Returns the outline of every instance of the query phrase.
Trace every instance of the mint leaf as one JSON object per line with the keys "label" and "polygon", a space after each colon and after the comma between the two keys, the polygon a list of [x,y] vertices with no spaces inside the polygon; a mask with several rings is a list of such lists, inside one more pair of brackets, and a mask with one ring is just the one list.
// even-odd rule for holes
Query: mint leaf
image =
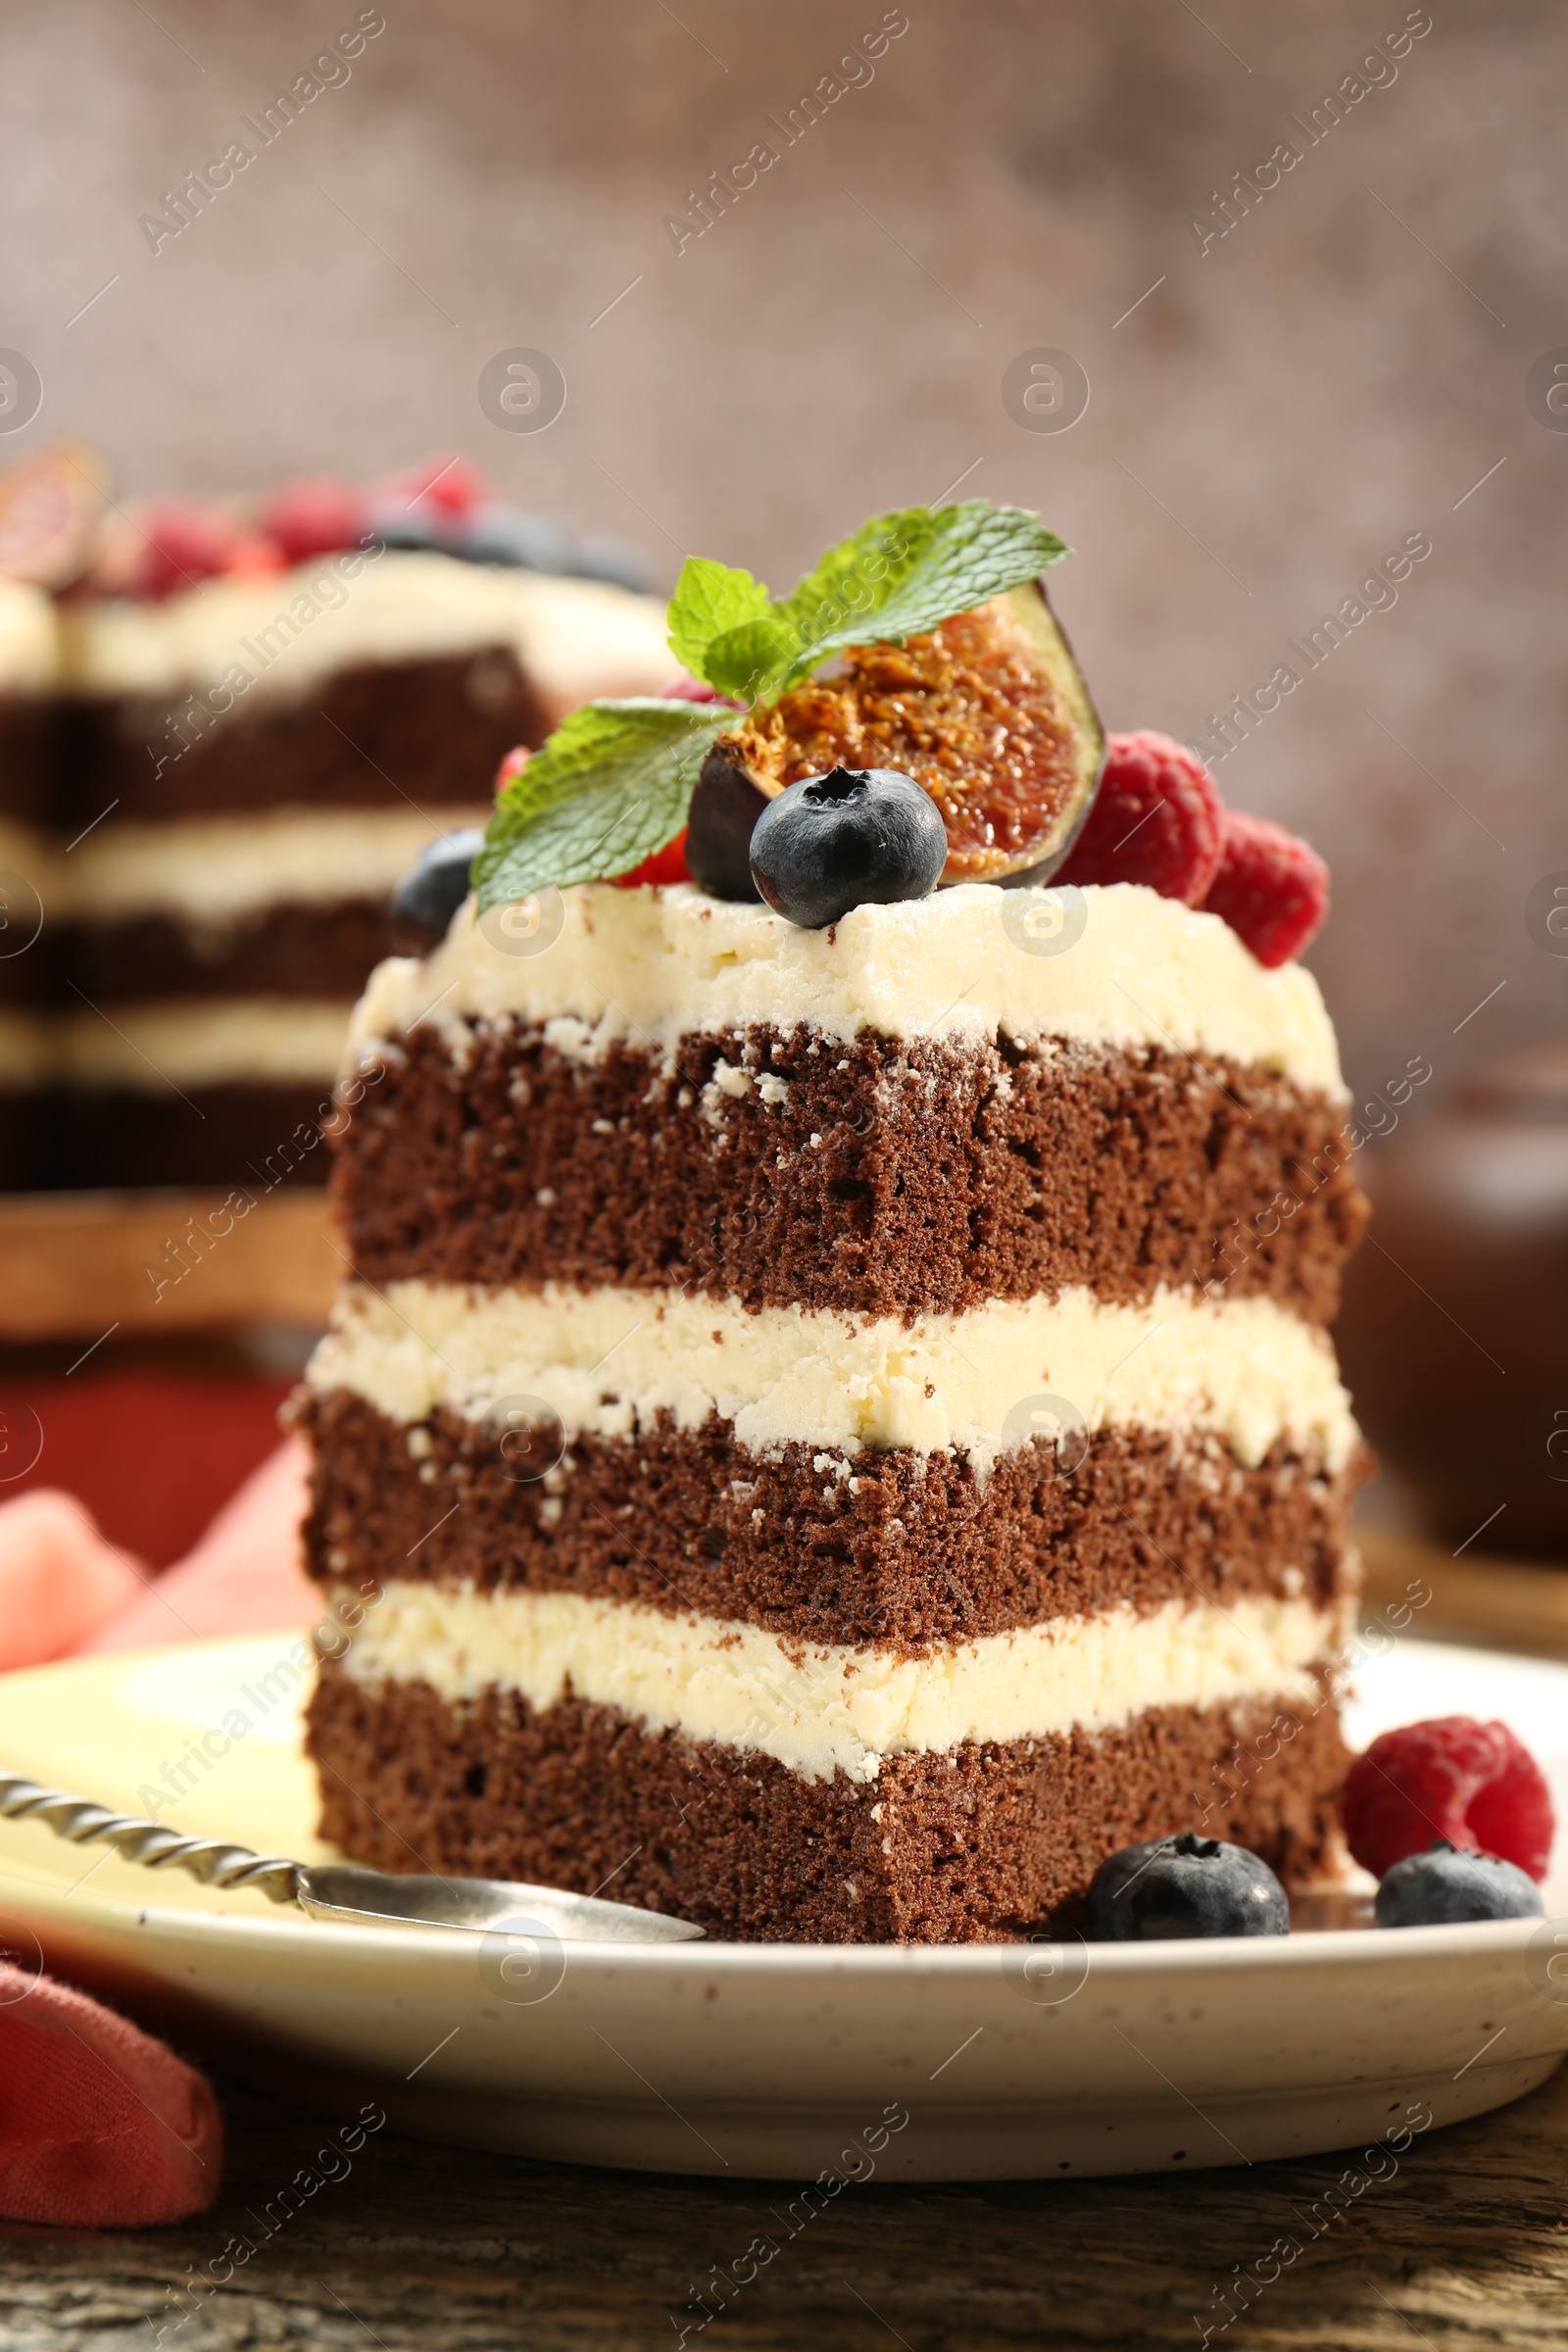
{"label": "mint leaf", "polygon": [[936,510],[913,508],[875,517],[825,556],[773,612],[798,640],[798,652],[779,685],[790,685],[807,676],[832,653],[872,642],[900,643],[1028,580],[1071,552],[1027,510],[974,500]]}
{"label": "mint leaf", "polygon": [[1032,578],[1071,551],[1029,511],[974,500],[939,509],[911,508],[872,518],[822,558],[787,597],[771,601],[751,575],[695,560],[688,561],[671,606],[670,644],[687,665],[722,693],[751,700],[768,699],[806,678],[832,653],[872,642],[900,643]]}
{"label": "mint leaf", "polygon": [[670,653],[694,675],[719,688],[721,682],[705,667],[705,656],[711,642],[726,632],[767,613],[771,603],[767,589],[744,569],[731,568],[709,559],[687,558],[666,612]]}
{"label": "mint leaf", "polygon": [[776,609],[798,639],[796,662],[807,661],[815,646],[846,626],[858,627],[866,643],[872,617],[899,586],[908,579],[930,539],[933,517],[929,510],[913,509],[871,518],[846,540],[824,554]]}
{"label": "mint leaf", "polygon": [[590,703],[568,716],[501,794],[471,873],[481,909],[521,899],[551,884],[561,887],[625,873],[674,838],[684,824],[692,786],[710,742],[737,718],[729,708],[662,699],[630,699]]}
{"label": "mint leaf", "polygon": [[744,622],[712,640],[706,649],[702,676],[720,693],[751,702],[777,692],[780,681],[789,673],[800,650],[799,631],[773,609]]}

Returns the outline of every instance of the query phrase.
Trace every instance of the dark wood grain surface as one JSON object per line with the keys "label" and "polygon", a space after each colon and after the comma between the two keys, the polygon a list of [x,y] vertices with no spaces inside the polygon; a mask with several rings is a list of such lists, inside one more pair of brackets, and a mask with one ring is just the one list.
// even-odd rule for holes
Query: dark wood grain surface
{"label": "dark wood grain surface", "polygon": [[[262,2220],[300,2172],[343,2169],[317,2161],[333,2129],[287,2100],[220,2082],[230,2139],[223,2197],[192,2225],[145,2233],[92,2233],[0,2225],[0,2343],[10,2352],[294,2346],[490,2352],[491,2346],[665,2352],[679,2342],[751,2351],[991,2352],[991,2347],[1194,2346],[1224,2315],[1219,2298],[1241,2270],[1254,2277],[1247,2310],[1209,2340],[1231,2347],[1537,2347],[1568,2344],[1568,2071],[1514,2108],[1416,2138],[1390,2179],[1369,2185],[1314,2239],[1299,2218],[1343,2176],[1346,2156],[1169,2178],[918,2188],[855,2185],[788,2241],[777,2218],[791,2192],[773,2185],[581,2170],[372,2135],[342,2178],[322,2184],[266,2239]],[[760,2235],[782,2240],[777,2253],[701,2333],[694,2289]],[[256,2242],[257,2252],[222,2289],[188,2292],[234,2234]],[[1282,2237],[1302,2247],[1271,2284],[1257,2281],[1257,2264]]]}

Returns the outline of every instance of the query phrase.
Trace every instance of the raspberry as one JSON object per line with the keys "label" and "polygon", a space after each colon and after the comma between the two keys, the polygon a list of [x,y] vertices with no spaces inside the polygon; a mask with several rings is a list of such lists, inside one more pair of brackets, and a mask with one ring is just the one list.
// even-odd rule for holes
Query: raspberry
{"label": "raspberry", "polygon": [[685,858],[686,832],[684,828],[677,836],[630,871],[612,878],[615,887],[629,889],[646,884],[660,886],[688,881],[692,879]]}
{"label": "raspberry", "polygon": [[355,485],[331,476],[302,477],[282,485],[269,501],[262,520],[265,531],[278,543],[290,564],[358,545],[365,528],[364,499]]}
{"label": "raspberry", "polygon": [[531,755],[528,747],[519,745],[503,757],[496,776],[495,791],[498,796],[505,788],[522,772]]}
{"label": "raspberry", "polygon": [[222,574],[229,568],[236,536],[230,525],[214,511],[194,503],[169,501],[145,508],[137,518],[146,541],[137,557],[129,585],[131,595],[155,601]]}
{"label": "raspberry", "polygon": [[448,452],[438,452],[399,474],[386,478],[375,486],[380,505],[438,517],[463,518],[489,497],[488,486],[478,468],[466,459]]}
{"label": "raspberry", "polygon": [[1327,865],[1304,841],[1265,819],[1232,811],[1225,811],[1220,865],[1201,906],[1224,918],[1265,967],[1274,968],[1299,954],[1319,928],[1329,908],[1330,883]]}
{"label": "raspberry", "polygon": [[1080,835],[1054,881],[1079,885],[1135,883],[1195,906],[1202,902],[1218,869],[1224,810],[1214,780],[1197,757],[1171,738],[1150,730],[1108,737],[1107,756],[1099,791]]}
{"label": "raspberry", "polygon": [[679,679],[662,691],[662,699],[681,699],[696,704],[711,704],[721,700],[714,689],[706,683],[684,673]]}
{"label": "raspberry", "polygon": [[286,567],[287,560],[281,547],[273,538],[260,534],[248,534],[237,538],[231,547],[227,570],[230,576],[255,579],[275,575]]}
{"label": "raspberry", "polygon": [[1355,1860],[1381,1878],[1397,1862],[1443,1838],[1460,1850],[1491,1853],[1516,1865],[1538,1882],[1545,1876],[1555,1821],[1546,1782],[1531,1754],[1504,1724],[1455,1716],[1419,1722],[1382,1735],[1351,1765],[1341,1795],[1346,1836]]}

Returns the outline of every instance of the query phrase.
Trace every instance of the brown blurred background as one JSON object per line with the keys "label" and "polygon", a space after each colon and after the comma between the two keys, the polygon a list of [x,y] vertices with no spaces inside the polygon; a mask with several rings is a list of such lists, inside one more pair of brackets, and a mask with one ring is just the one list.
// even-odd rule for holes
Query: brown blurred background
{"label": "brown blurred background", "polygon": [[[1415,1062],[1431,1067],[1362,1156],[1371,1183],[1465,1076],[1563,1028],[1566,965],[1526,932],[1530,889],[1568,860],[1561,770],[1568,712],[1560,652],[1565,436],[1526,403],[1526,375],[1568,339],[1557,227],[1568,191],[1568,17],[1545,1],[1258,10],[1232,0],[995,0],[986,8],[824,0],[605,0],[571,11],[533,0],[326,6],[73,0],[10,19],[4,38],[8,301],[0,340],[25,351],[44,380],[42,412],[0,455],[72,431],[103,445],[124,489],[219,494],[306,468],[371,474],[436,446],[467,450],[509,498],[638,544],[663,585],[689,549],[747,564],[779,587],[867,512],[960,491],[1032,505],[1079,550],[1054,587],[1108,723],[1209,737],[1211,713],[1258,683],[1404,539],[1431,540],[1392,606],[1363,618],[1218,770],[1227,797],[1307,832],[1334,867],[1335,916],[1313,951],[1360,1101]],[[1454,1229],[1440,1220],[1420,1284],[1377,1259],[1363,1321],[1459,1351],[1416,1412],[1437,1446],[1498,1345],[1460,1335],[1442,1276]],[[355,23],[382,26],[213,204],[154,253],[142,221]],[[546,431],[503,431],[479,404],[485,363],[516,346],[546,352],[566,379],[566,407]],[[1089,407],[1068,431],[1026,430],[1002,397],[1008,365],[1042,348],[1067,354],[1089,379]],[[679,253],[666,220],[763,139],[778,162]],[[894,35],[791,144],[778,122],[879,24]],[[1568,1262],[1526,1238],[1517,1283],[1568,1310]],[[1568,1128],[1532,1215],[1568,1224]],[[1498,1391],[1506,1430],[1549,1404],[1539,1368],[1529,1396]],[[1300,160],[1260,199],[1257,170],[1285,141]]]}
{"label": "brown blurred background", "polygon": [[[137,221],[298,74],[360,8],[69,0],[9,18],[6,48],[7,341],[40,368],[44,408],[5,455],[69,429],[104,443],[125,487],[213,494],[317,466],[367,473],[447,443],[482,459],[504,494],[640,543],[663,582],[689,548],[747,563],[780,585],[867,511],[962,489],[1038,506],[1080,552],[1056,577],[1060,605],[1109,722],[1200,735],[1213,709],[1253,684],[1407,532],[1425,531],[1435,552],[1220,770],[1226,795],[1307,831],[1333,862],[1337,911],[1314,954],[1359,1087],[1424,1054],[1436,1071],[1413,1119],[1464,1064],[1557,1026],[1565,973],[1524,931],[1529,885],[1568,859],[1559,775],[1568,711],[1560,655],[1561,484],[1568,443],[1526,411],[1525,372],[1568,334],[1557,233],[1568,178],[1560,122],[1568,19],[1542,0],[1499,11],[1435,2],[1431,30],[1313,146],[1298,125],[1408,13],[1399,1],[1261,12],[1232,0],[906,6],[908,28],[710,231],[676,253],[663,221],[710,172],[740,159],[884,12],[834,0],[603,0],[573,11],[532,0],[384,1],[385,29],[208,211],[154,255]],[[478,407],[483,363],[514,345],[549,352],[567,378],[566,409],[547,432],[504,433]],[[1088,414],[1057,435],[1021,430],[1000,398],[1007,363],[1037,346],[1067,350],[1091,379]],[[1203,254],[1190,220],[1287,138],[1303,161]],[[1508,985],[1456,1038],[1455,1025],[1501,980]]]}

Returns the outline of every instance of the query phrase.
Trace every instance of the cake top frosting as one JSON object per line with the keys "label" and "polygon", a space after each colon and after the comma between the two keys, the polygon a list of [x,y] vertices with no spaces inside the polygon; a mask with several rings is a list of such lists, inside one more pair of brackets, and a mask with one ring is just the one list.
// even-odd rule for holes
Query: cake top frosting
{"label": "cake top frosting", "polygon": [[276,682],[295,697],[318,688],[323,675],[348,664],[458,654],[494,646],[512,649],[560,713],[609,678],[630,693],[655,689],[674,671],[658,602],[610,584],[461,563],[443,553],[373,547],[316,558],[280,574],[218,580],[166,602],[87,604],[65,614],[66,658],[72,684],[87,693],[177,693],[230,682],[237,667],[250,683]]}
{"label": "cake top frosting", "polygon": [[667,1055],[682,1035],[804,1027],[843,1044],[863,1033],[982,1045],[1004,1036],[1025,1043],[1054,1038],[1126,1049],[1166,1048],[1276,1071],[1305,1089],[1344,1094],[1334,1033],[1314,978],[1297,963],[1265,969],[1224,921],[1138,885],[1003,890],[988,884],[961,884],[921,900],[858,907],[829,929],[804,930],[760,905],[719,902],[691,885],[628,890],[590,883],[540,896],[535,932],[509,938],[504,907],[479,915],[471,899],[427,958],[392,958],[379,965],[355,1015],[350,1052],[359,1060],[421,1022],[439,1025],[460,1052],[469,1023],[510,1018],[546,1026],[555,1047],[593,1059],[614,1042],[651,1043]]}

